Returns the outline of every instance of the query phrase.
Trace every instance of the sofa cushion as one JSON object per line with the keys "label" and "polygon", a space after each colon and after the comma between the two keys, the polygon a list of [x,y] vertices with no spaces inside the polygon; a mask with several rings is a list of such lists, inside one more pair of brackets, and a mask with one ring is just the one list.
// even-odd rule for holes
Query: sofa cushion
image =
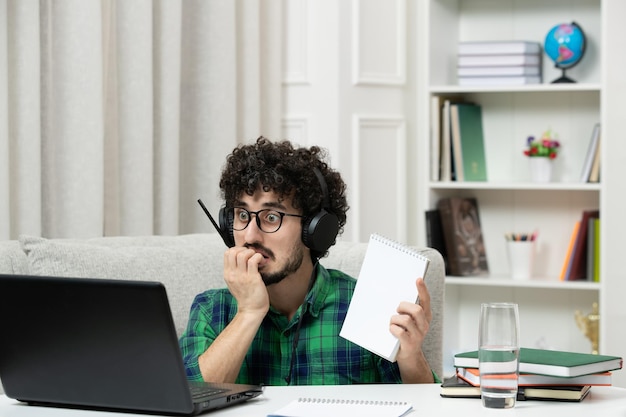
{"label": "sofa cushion", "polygon": [[28,274],[28,266],[26,257],[20,246],[19,242],[15,240],[8,240],[6,241],[0,241],[0,273],[5,274]]}
{"label": "sofa cushion", "polygon": [[194,234],[176,236],[116,237],[85,239],[48,239],[30,236],[20,236],[20,243],[27,256],[30,274],[37,275],[95,278],[123,279],[162,282],[167,291],[177,332],[180,336],[186,325],[191,304],[195,295],[209,288],[225,287],[222,277],[222,269],[215,266],[222,265],[225,246],[216,234]]}

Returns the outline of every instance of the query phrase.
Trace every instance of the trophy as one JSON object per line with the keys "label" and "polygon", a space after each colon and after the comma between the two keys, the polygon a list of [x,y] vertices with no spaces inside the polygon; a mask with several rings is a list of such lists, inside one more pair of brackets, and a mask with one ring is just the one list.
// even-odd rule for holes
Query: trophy
{"label": "trophy", "polygon": [[592,346],[592,354],[599,354],[599,319],[600,319],[598,303],[594,302],[592,306],[592,312],[584,316],[579,310],[575,310],[575,318],[578,327],[591,342]]}

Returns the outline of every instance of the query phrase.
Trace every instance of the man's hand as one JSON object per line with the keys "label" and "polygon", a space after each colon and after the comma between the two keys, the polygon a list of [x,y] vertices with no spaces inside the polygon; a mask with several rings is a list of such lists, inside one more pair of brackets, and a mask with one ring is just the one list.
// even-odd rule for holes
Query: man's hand
{"label": "man's hand", "polygon": [[419,295],[419,304],[403,302],[398,306],[397,315],[392,316],[390,324],[390,332],[400,340],[400,348],[396,357],[404,383],[433,382],[432,372],[423,354],[422,347],[423,342],[429,330],[432,314],[430,306],[430,296],[423,279],[419,278],[416,282]]}
{"label": "man's hand", "polygon": [[234,318],[218,336],[208,349],[198,358],[198,364],[204,380],[216,382],[235,382],[245,356],[264,317],[269,309],[269,296],[265,285],[258,269],[259,263],[263,260],[263,256],[252,249],[241,247],[234,247],[227,250],[224,255],[224,279],[230,291],[237,301],[238,309]]}
{"label": "man's hand", "polygon": [[258,269],[259,263],[263,260],[263,256],[252,249],[241,247],[234,247],[227,250],[224,255],[224,277],[226,284],[238,303],[238,312],[245,313],[251,312],[257,314],[265,315],[269,309],[269,296],[265,285]]}

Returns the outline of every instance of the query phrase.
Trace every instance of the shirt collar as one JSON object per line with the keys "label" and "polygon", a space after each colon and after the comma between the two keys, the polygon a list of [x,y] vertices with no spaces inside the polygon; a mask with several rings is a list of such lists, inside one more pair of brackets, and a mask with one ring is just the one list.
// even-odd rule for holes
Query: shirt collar
{"label": "shirt collar", "polygon": [[318,263],[316,267],[316,277],[313,286],[305,298],[310,314],[317,318],[331,289],[330,274],[328,270]]}

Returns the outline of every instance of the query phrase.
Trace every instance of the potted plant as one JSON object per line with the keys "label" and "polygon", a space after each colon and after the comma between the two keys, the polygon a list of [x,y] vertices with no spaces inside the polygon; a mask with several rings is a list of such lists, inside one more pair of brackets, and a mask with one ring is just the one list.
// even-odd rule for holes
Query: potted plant
{"label": "potted plant", "polygon": [[537,182],[550,182],[552,174],[552,161],[557,157],[560,146],[560,142],[554,136],[552,130],[546,130],[538,140],[533,136],[528,136],[526,143],[526,147],[522,153],[530,158],[530,162],[531,178]]}
{"label": "potted plant", "polygon": [[560,146],[560,142],[552,137],[552,132],[549,130],[544,132],[541,138],[537,139],[533,136],[529,136],[527,139],[526,149],[524,150],[524,154],[532,158],[535,157],[546,157],[552,159],[556,159]]}

